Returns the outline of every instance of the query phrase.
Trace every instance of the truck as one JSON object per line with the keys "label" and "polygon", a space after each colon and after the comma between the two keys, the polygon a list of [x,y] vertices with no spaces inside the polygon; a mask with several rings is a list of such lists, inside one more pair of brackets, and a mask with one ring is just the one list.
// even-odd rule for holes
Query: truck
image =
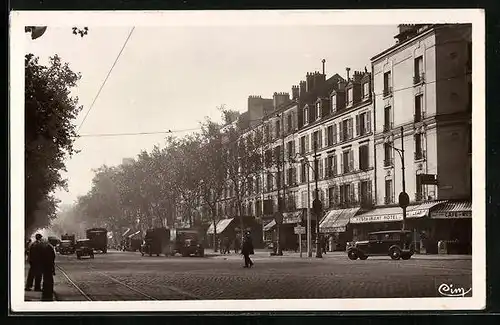
{"label": "truck", "polygon": [[107,235],[108,231],[104,228],[92,228],[86,230],[86,236],[88,240],[89,238],[89,244],[91,248],[95,251],[99,251],[103,253],[107,253],[108,236]]}
{"label": "truck", "polygon": [[204,248],[198,230],[194,229],[184,228],[180,228],[176,229],[172,229],[172,244],[171,255],[180,254],[184,257],[187,257],[192,255],[200,257],[204,257]]}
{"label": "truck", "polygon": [[169,255],[171,250],[170,235],[170,231],[166,228],[159,227],[157,228],[151,228],[146,231],[144,238],[144,242],[142,246],[140,251],[142,256],[147,255],[151,256],[154,255],[159,256],[164,253],[165,257]]}

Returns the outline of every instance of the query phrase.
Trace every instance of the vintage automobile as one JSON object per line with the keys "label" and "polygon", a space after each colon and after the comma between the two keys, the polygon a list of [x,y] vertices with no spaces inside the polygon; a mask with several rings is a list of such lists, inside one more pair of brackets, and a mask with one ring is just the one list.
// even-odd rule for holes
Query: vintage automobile
{"label": "vintage automobile", "polygon": [[83,257],[87,256],[93,259],[94,257],[94,251],[92,247],[91,246],[91,241],[88,239],[78,239],[76,243],[76,253],[77,259],[81,259]]}
{"label": "vintage automobile", "polygon": [[58,246],[58,252],[62,255],[70,255],[75,253],[75,246],[71,240],[61,240],[60,244]]}
{"label": "vintage automobile", "polygon": [[183,257],[187,257],[192,255],[200,257],[204,257],[204,249],[200,242],[197,239],[193,238],[188,238],[183,241],[182,245],[179,249],[180,252]]}
{"label": "vintage automobile", "polygon": [[412,241],[412,231],[395,230],[390,231],[385,231],[373,232],[368,234],[368,240],[362,241],[358,241],[350,243],[347,248],[347,254],[350,260],[355,260],[358,258],[365,261],[369,256],[390,256],[393,260],[397,260],[401,259],[406,260],[410,259],[414,253],[414,249]]}

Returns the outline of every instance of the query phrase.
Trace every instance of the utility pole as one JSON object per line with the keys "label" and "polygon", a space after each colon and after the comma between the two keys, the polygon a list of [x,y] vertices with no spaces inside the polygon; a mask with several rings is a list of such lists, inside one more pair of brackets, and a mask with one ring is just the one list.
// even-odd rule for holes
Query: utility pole
{"label": "utility pole", "polygon": [[322,258],[321,244],[320,239],[319,224],[322,208],[322,204],[319,198],[318,177],[318,171],[317,148],[317,142],[314,138],[314,164],[315,186],[315,199],[313,202],[313,209],[315,213],[316,217],[316,258]]}
{"label": "utility pole", "polygon": [[399,201],[399,205],[402,207],[403,213],[402,230],[405,230],[406,226],[406,210],[409,203],[409,197],[407,193],[406,194],[405,179],[405,171],[404,150],[404,129],[402,125],[400,129],[401,131],[401,152],[402,174],[402,193],[400,194]]}
{"label": "utility pole", "polygon": [[[312,232],[311,221],[311,212],[310,191],[310,174],[309,170],[310,166],[307,166],[306,166],[307,178],[307,245],[308,257],[312,257],[312,244],[311,246],[312,239],[312,235],[311,230]],[[308,164],[309,165],[309,161]]]}

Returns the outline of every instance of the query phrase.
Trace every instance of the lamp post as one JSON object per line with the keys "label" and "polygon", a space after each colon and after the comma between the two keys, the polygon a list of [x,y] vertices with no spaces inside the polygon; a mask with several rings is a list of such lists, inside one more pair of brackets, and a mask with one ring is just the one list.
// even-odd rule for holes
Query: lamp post
{"label": "lamp post", "polygon": [[314,167],[315,183],[315,198],[313,202],[313,209],[315,213],[316,219],[316,258],[322,258],[320,235],[319,231],[320,229],[319,225],[320,217],[322,209],[322,204],[319,198],[318,179],[318,172],[317,149],[317,142],[315,138],[314,145],[314,163],[315,169]]}
{"label": "lamp post", "polygon": [[402,208],[403,214],[402,226],[402,230],[405,230],[406,226],[406,211],[409,204],[409,197],[406,192],[405,177],[405,172],[404,149],[404,130],[403,126],[400,127],[401,137],[401,149],[395,148],[394,146],[390,145],[399,155],[401,160],[402,180],[402,192],[399,194],[398,201],[399,206]]}

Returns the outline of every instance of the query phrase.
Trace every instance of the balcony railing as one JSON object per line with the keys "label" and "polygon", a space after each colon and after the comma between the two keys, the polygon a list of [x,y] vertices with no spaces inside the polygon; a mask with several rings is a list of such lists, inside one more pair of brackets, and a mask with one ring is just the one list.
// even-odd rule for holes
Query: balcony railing
{"label": "balcony railing", "polygon": [[392,122],[388,122],[386,121],[383,127],[383,131],[386,132],[390,131],[390,129],[391,131],[393,127],[393,123]]}
{"label": "balcony railing", "polygon": [[416,161],[425,159],[425,151],[423,150],[419,151],[414,152],[414,160]]}
{"label": "balcony railing", "polygon": [[392,95],[393,90],[392,87],[386,87],[385,89],[384,87],[383,93],[383,97],[387,97],[391,95]]}
{"label": "balcony railing", "polygon": [[413,81],[414,85],[416,85],[422,83],[424,80],[424,74],[423,72],[418,74],[413,77]]}
{"label": "balcony railing", "polygon": [[384,199],[384,204],[389,204],[394,203],[394,201],[393,196],[386,196]]}
{"label": "balcony railing", "polygon": [[384,167],[386,167],[393,166],[394,164],[394,159],[392,158],[385,158],[384,161]]}

